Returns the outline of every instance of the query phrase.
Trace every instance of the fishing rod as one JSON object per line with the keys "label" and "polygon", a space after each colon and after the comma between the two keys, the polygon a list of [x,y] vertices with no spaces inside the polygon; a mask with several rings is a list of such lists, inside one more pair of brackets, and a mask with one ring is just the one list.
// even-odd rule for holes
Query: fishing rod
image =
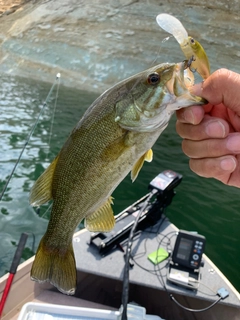
{"label": "fishing rod", "polygon": [[[18,244],[10,269],[9,274],[0,302],[0,319],[6,302],[14,277],[17,271],[17,268],[19,264],[22,254],[24,248],[28,237],[28,233],[22,233],[21,237]],[[56,84],[60,78],[60,73],[58,73],[52,86],[50,89],[45,101],[39,113],[37,118],[30,131],[28,136],[18,157],[13,168],[9,177],[8,178],[0,195],[0,201],[1,201],[16,169],[29,142],[34,131],[47,104]]]}
{"label": "fishing rod", "polygon": [[128,240],[127,248],[125,258],[125,265],[123,275],[123,281],[122,302],[122,309],[121,320],[128,320],[127,309],[128,300],[129,296],[129,280],[130,262],[133,240],[138,224],[138,222],[145,209],[146,209],[149,202],[152,197],[157,193],[157,189],[153,189],[149,194],[147,198],[144,203],[143,207],[140,210],[132,227],[130,233]]}
{"label": "fishing rod", "polygon": [[180,183],[182,179],[182,175],[179,174],[171,170],[165,170],[157,176],[150,182],[149,186],[150,192],[147,197],[143,205],[140,209],[137,215],[129,235],[125,257],[125,265],[123,275],[122,305],[121,308],[121,320],[128,320],[127,309],[128,300],[129,296],[129,281],[130,261],[133,242],[134,237],[138,224],[139,220],[143,213],[146,209],[152,197],[156,196],[158,201],[158,205],[161,205],[162,208],[165,208],[172,203],[172,199],[175,194],[174,188]]}
{"label": "fishing rod", "polygon": [[8,178],[0,195],[0,201],[1,201],[4,195],[9,183],[10,182],[15,171],[18,165],[27,146],[35,129],[46,106],[54,88],[56,84],[60,78],[60,73],[57,73],[56,78],[51,88],[43,105],[35,122],[32,127],[20,153],[11,172],[9,177]]}
{"label": "fishing rod", "polygon": [[28,237],[28,234],[26,233],[22,233],[12,262],[10,269],[9,274],[3,293],[2,297],[0,301],[0,319],[4,308],[12,283],[13,279],[16,273],[22,254],[24,248]]}

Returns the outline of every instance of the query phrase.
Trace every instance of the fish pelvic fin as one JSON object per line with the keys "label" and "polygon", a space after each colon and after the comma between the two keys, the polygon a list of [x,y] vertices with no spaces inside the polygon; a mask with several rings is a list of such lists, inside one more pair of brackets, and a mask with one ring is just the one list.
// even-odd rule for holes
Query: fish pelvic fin
{"label": "fish pelvic fin", "polygon": [[113,198],[109,196],[109,199],[97,210],[92,214],[86,217],[85,220],[85,226],[89,231],[94,232],[106,232],[111,231],[115,224],[115,220],[111,204],[113,204]]}
{"label": "fish pelvic fin", "polygon": [[58,155],[49,166],[36,181],[31,190],[30,193],[29,201],[32,206],[39,206],[51,200],[52,198],[52,183],[53,177],[57,162],[58,162]]}
{"label": "fish pelvic fin", "polygon": [[144,161],[151,162],[153,158],[153,153],[152,149],[150,149],[142,156],[141,157],[134,165],[131,172],[131,177],[133,183],[136,179],[143,165]]}
{"label": "fish pelvic fin", "polygon": [[75,292],[77,279],[75,259],[72,244],[72,242],[69,246],[67,250],[63,253],[61,249],[50,249],[44,244],[44,237],[40,243],[32,266],[31,273],[31,279],[40,283],[49,282],[57,288],[61,292],[68,295],[73,295]]}

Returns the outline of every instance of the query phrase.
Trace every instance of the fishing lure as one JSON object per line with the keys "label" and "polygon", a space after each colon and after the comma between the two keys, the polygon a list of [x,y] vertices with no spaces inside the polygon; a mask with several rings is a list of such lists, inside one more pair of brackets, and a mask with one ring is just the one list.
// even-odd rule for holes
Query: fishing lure
{"label": "fishing lure", "polygon": [[[188,35],[187,31],[179,20],[173,16],[169,14],[164,13],[159,15],[155,18],[159,26],[168,33],[172,34],[179,44],[185,56],[188,60],[192,58],[192,68],[196,69],[196,70],[204,80],[210,75],[210,65],[205,51],[199,42],[192,37]],[[190,81],[193,81],[191,76],[189,74],[187,75],[191,78]]]}

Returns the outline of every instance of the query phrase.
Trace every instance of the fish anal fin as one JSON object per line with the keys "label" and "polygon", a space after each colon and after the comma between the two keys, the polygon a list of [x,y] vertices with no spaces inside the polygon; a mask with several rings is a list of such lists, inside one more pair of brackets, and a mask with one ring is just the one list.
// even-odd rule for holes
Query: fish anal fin
{"label": "fish anal fin", "polygon": [[143,165],[144,161],[151,162],[153,157],[153,154],[152,149],[149,149],[146,153],[142,155],[134,165],[131,172],[131,177],[132,181],[135,181]]}
{"label": "fish anal fin", "polygon": [[109,199],[97,210],[92,214],[86,217],[85,220],[85,226],[89,231],[94,232],[106,232],[111,231],[115,224],[115,220],[113,212],[111,205],[113,203],[112,198],[113,197],[109,197]]}
{"label": "fish anal fin", "polygon": [[69,295],[73,295],[75,293],[77,278],[76,271],[76,267],[73,249],[72,244],[70,244],[68,249],[64,253],[59,249],[51,249],[47,247],[44,243],[44,237],[40,243],[32,266],[31,273],[31,279],[40,283],[49,282],[53,285],[60,291],[65,294]]}
{"label": "fish anal fin", "polygon": [[52,184],[53,176],[58,160],[58,155],[49,166],[36,181],[31,190],[30,193],[29,201],[32,206],[39,206],[51,200],[52,198]]}

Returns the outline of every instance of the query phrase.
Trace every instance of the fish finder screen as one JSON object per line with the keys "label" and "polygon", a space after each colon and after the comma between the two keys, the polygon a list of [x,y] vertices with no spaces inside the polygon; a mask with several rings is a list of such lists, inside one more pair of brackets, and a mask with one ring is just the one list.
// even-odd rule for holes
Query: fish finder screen
{"label": "fish finder screen", "polygon": [[194,241],[184,238],[183,237],[180,241],[180,242],[177,255],[176,256],[177,258],[183,260],[187,260],[188,262],[190,254],[193,242]]}

